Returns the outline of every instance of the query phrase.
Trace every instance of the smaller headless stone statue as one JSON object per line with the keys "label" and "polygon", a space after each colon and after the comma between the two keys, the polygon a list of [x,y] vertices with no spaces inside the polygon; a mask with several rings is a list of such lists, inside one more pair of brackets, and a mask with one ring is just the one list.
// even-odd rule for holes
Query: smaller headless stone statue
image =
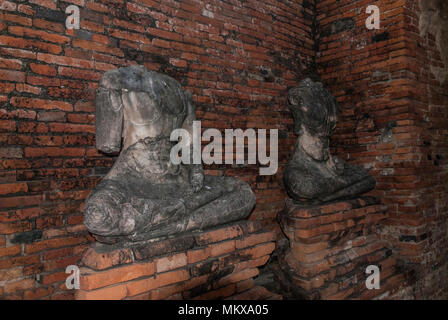
{"label": "smaller headless stone statue", "polygon": [[190,93],[182,90],[180,84],[174,79],[168,76],[147,70],[142,67],[132,66],[106,72],[101,79],[96,101],[96,143],[99,150],[109,153],[121,151],[117,160],[109,172],[87,198],[84,211],[84,222],[88,230],[93,233],[98,241],[108,243],[140,241],[173,235],[184,232],[208,228],[246,218],[255,205],[255,196],[247,183],[232,177],[217,177],[204,175],[202,165],[174,165],[170,159],[170,151],[175,142],[170,142],[170,133],[177,128],[184,128],[192,134],[192,124],[195,119],[195,107]]}
{"label": "smaller headless stone statue", "polygon": [[301,82],[299,86],[291,89],[288,97],[295,124],[294,132],[299,136],[296,142],[294,153],[287,166],[284,175],[286,189],[290,197],[299,202],[306,204],[316,204],[343,199],[350,199],[373,189],[376,183],[374,179],[361,167],[347,163],[336,157],[331,156],[329,146],[329,139],[333,133],[337,122],[337,104],[335,98],[319,83],[307,78]]}

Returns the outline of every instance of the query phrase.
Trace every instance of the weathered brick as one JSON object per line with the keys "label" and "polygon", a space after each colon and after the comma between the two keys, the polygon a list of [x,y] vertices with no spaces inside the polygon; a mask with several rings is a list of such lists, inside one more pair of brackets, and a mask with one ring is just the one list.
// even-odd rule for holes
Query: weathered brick
{"label": "weathered brick", "polygon": [[244,248],[267,242],[274,241],[276,237],[274,232],[266,232],[268,233],[255,234],[245,237],[244,238],[240,240],[236,240],[236,248],[241,249],[239,248]]}
{"label": "weathered brick", "polygon": [[31,244],[26,245],[25,248],[25,252],[28,254],[37,252],[48,249],[65,247],[66,246],[71,246],[80,244],[86,242],[86,239],[83,237],[68,237],[66,238],[62,238],[45,240]]}
{"label": "weathered brick", "polygon": [[64,111],[73,111],[73,106],[69,103],[58,101],[45,100],[41,99],[24,97],[13,97],[11,100],[11,105],[18,106],[27,108],[50,109],[58,109]]}
{"label": "weathered brick", "polygon": [[95,270],[103,270],[113,266],[130,263],[133,261],[132,251],[129,249],[125,249],[117,250],[106,253],[101,253],[97,252],[94,248],[89,248],[84,254],[82,259],[82,263],[86,266]]}
{"label": "weathered brick", "polygon": [[213,243],[229,239],[232,239],[240,236],[244,233],[243,232],[240,226],[236,225],[234,226],[223,228],[212,231],[207,232],[199,235],[197,240],[199,244],[205,243],[203,244]]}
{"label": "weathered brick", "polygon": [[13,69],[20,70],[22,67],[22,61],[17,59],[10,59],[0,58],[0,67],[2,68],[9,69]]}
{"label": "weathered brick", "polygon": [[15,193],[26,192],[28,191],[28,187],[26,183],[13,183],[9,184],[0,184],[0,196],[3,195],[13,194]]}
{"label": "weathered brick", "polygon": [[31,64],[29,65],[31,69],[34,73],[43,74],[41,75],[55,76],[57,73],[55,68],[51,66],[44,64],[29,63]]}
{"label": "weathered brick", "polygon": [[82,290],[90,290],[108,286],[111,285],[124,282],[146,276],[150,276],[154,274],[155,270],[156,270],[154,262],[149,262],[145,263],[135,263],[131,265],[113,268],[105,271],[96,272],[89,269],[81,269],[80,285]]}
{"label": "weathered brick", "polygon": [[127,288],[125,284],[122,284],[91,291],[78,290],[76,293],[76,299],[81,300],[119,300],[125,298],[127,293]]}
{"label": "weathered brick", "polygon": [[6,284],[4,290],[6,294],[13,293],[20,291],[24,291],[23,290],[32,288],[34,286],[35,282],[33,279],[26,279]]}
{"label": "weathered brick", "polygon": [[0,78],[3,80],[11,81],[16,82],[24,82],[25,80],[25,73],[23,72],[7,70],[0,70]]}
{"label": "weathered brick", "polygon": [[169,285],[175,283],[184,281],[189,279],[189,275],[188,271],[184,270],[176,270],[165,273],[159,274],[155,277],[153,277],[146,279],[134,281],[127,283],[128,296],[134,296],[151,290],[157,288]]}
{"label": "weathered brick", "polygon": [[160,273],[179,268],[185,266],[187,263],[187,255],[184,253],[181,253],[166,257],[165,257],[155,260],[157,273]]}

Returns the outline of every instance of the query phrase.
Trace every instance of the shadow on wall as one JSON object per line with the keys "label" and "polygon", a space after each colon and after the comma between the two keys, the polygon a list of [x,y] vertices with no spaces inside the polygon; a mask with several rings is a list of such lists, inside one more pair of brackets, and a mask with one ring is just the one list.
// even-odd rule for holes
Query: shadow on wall
{"label": "shadow on wall", "polygon": [[419,26],[420,34],[423,38],[429,33],[434,34],[442,60],[445,66],[443,68],[431,66],[431,71],[438,81],[443,84],[444,82],[448,80],[448,2],[445,0],[420,0],[419,4],[422,12],[420,16]]}

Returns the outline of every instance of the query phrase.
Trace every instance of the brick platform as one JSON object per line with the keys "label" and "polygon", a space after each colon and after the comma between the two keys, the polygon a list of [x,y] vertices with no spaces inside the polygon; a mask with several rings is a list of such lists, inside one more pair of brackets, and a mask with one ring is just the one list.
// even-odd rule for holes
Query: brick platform
{"label": "brick platform", "polygon": [[80,283],[81,289],[76,291],[76,299],[85,300],[106,299],[220,299],[246,292],[254,287],[254,279],[259,273],[258,267],[266,264],[275,246],[275,232],[263,230],[260,223],[245,221],[207,231],[187,234],[173,238],[123,245],[119,248],[109,245],[95,243],[83,254]]}
{"label": "brick platform", "polygon": [[[278,215],[283,230],[290,241],[288,250],[279,257],[282,277],[292,290],[306,299],[367,299],[389,296],[396,287],[403,283],[404,277],[397,269],[395,259],[386,241],[380,239],[376,231],[380,226],[379,222],[387,218],[387,207],[380,204],[375,198],[358,198],[360,199],[313,206],[302,206],[294,203],[291,199],[287,199],[285,209]],[[377,265],[380,269],[380,290],[367,290],[365,283],[367,276],[365,272],[368,265]]]}

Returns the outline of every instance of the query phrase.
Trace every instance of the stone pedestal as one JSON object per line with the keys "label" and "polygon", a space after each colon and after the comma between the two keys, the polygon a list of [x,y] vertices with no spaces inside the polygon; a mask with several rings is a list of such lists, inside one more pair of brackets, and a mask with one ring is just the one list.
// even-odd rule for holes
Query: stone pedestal
{"label": "stone pedestal", "polygon": [[83,254],[80,281],[80,290],[77,290],[76,299],[84,300],[101,299],[220,299],[243,293],[253,288],[254,284],[253,278],[259,274],[258,266],[265,265],[275,247],[275,232],[262,230],[260,223],[244,221],[211,230],[186,234],[171,238],[132,243],[118,247],[95,243]]}
{"label": "stone pedestal", "polygon": [[[387,217],[387,207],[380,204],[376,199],[367,197],[347,201],[343,201],[322,205],[314,205],[306,206],[295,204],[292,199],[287,199],[284,211],[279,214],[279,218],[282,229],[289,239],[289,247],[284,254],[279,257],[282,277],[296,294],[306,299],[369,299],[379,297],[387,297],[393,289],[402,284],[404,277],[397,271],[396,262],[386,241],[381,240],[377,232],[379,222]],[[370,265],[377,265],[380,270],[380,289],[367,290],[366,285],[366,279],[371,274],[366,274],[366,268]]]}

